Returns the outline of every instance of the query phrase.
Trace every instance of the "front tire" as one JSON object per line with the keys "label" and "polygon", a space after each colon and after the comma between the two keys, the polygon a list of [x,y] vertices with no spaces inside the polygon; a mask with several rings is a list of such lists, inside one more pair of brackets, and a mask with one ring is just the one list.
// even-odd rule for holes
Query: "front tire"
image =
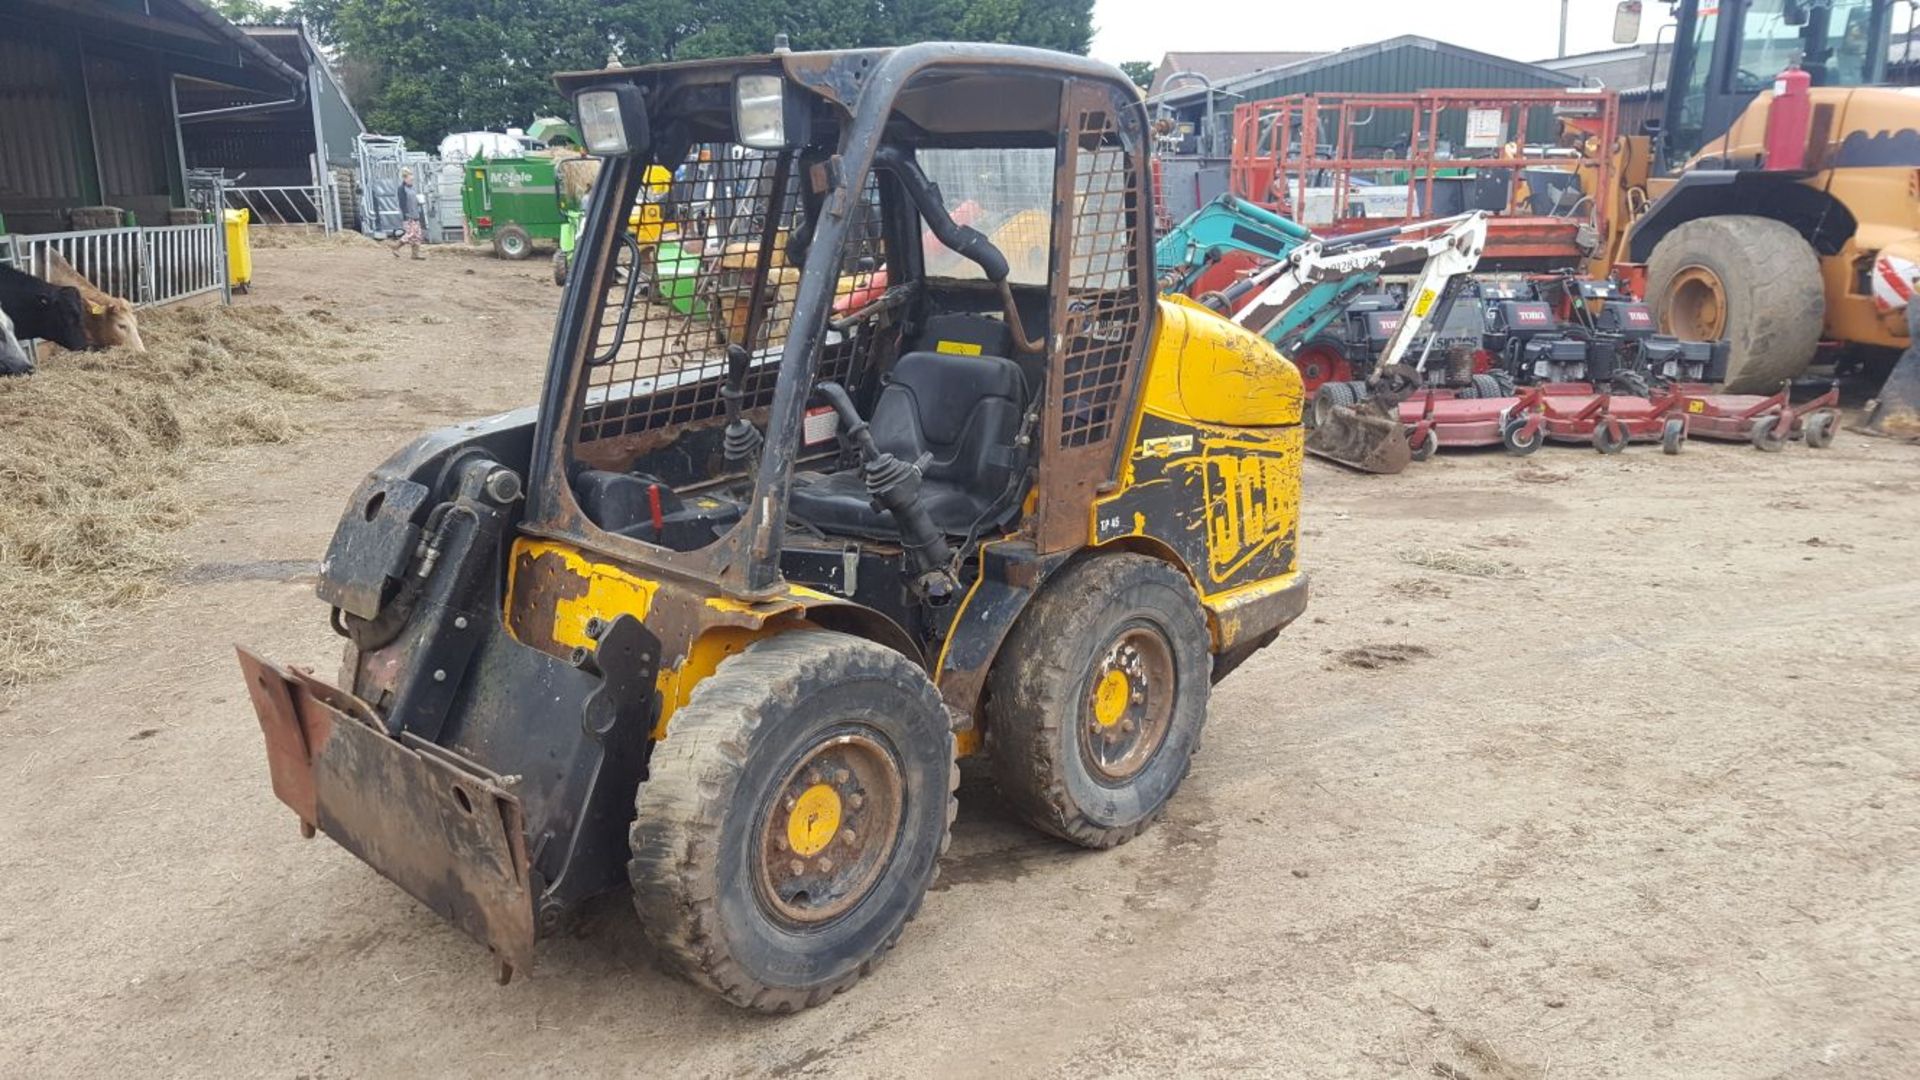
{"label": "front tire", "polygon": [[1208,628],[1187,578],[1169,565],[1141,554],[1100,554],[1063,572],[1023,614],[1002,648],[989,679],[986,734],[996,781],[1011,805],[1035,827],[1088,848],[1110,848],[1137,836],[1159,815],[1184,778],[1199,742],[1211,688]]}
{"label": "front tire", "polygon": [[1815,355],[1824,322],[1825,298],[1819,256],[1797,230],[1774,219],[1745,215],[1718,215],[1682,223],[1660,240],[1647,263],[1648,294],[1665,331],[1686,340],[1712,341],[1727,337],[1733,346],[1724,385],[1729,393],[1766,393],[1805,371]]}
{"label": "front tire", "polygon": [[653,753],[630,835],[630,877],[643,931],[667,965],[738,1006],[769,1012],[789,1012],[819,1004],[871,971],[917,912],[948,841],[954,809],[953,737],[937,692],[920,667],[895,651],[846,634],[793,630],[751,645],[697,685]]}

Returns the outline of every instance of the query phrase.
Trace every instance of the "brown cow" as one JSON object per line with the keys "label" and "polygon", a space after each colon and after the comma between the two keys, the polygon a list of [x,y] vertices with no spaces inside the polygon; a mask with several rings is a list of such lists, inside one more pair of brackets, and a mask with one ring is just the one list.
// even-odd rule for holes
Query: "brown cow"
{"label": "brown cow", "polygon": [[103,292],[88,279],[79,273],[53,248],[44,251],[46,270],[45,279],[58,286],[70,286],[79,290],[86,307],[85,330],[91,346],[102,349],[124,346],[143,355],[146,350],[140,335],[133,306],[129,301]]}

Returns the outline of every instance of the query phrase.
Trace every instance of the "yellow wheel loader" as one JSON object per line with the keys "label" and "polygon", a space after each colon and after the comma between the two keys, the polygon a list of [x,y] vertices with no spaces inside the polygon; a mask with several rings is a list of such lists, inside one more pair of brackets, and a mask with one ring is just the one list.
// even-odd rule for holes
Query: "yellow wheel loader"
{"label": "yellow wheel loader", "polygon": [[[561,305],[539,406],[427,434],[374,471],[351,497],[323,563],[318,590],[347,646],[335,681],[240,650],[275,789],[309,836],[321,831],[492,950],[502,979],[532,964],[537,944],[591,896],[630,889],[644,932],[667,964],[740,1006],[775,1012],[815,1005],[854,983],[898,940],[934,877],[954,813],[956,756],[984,755],[1005,802],[1040,830],[1093,849],[1126,842],[1162,813],[1198,747],[1211,687],[1302,613],[1308,589],[1297,559],[1302,397],[1298,372],[1260,338],[1186,301],[1155,297],[1147,119],[1138,91],[1116,68],[1078,57],[998,45],[922,44],[897,49],[775,54],[565,75],[588,151],[605,161]],[[623,221],[649,169],[711,164],[673,196],[678,248],[671,273],[639,273],[640,246]],[[1031,239],[1012,261],[991,236]]]}
{"label": "yellow wheel loader", "polygon": [[[1624,183],[1614,220],[1629,224],[1594,270],[1644,273],[1644,293],[1668,332],[1687,340],[1731,340],[1730,391],[1770,393],[1808,368],[1824,342],[1832,345],[1837,366],[1883,377],[1910,342],[1905,311],[1920,272],[1920,97],[1886,84],[1895,0],[1669,0],[1675,19],[1663,117],[1651,125],[1653,139],[1624,139]],[[1615,38],[1638,38],[1641,2],[1621,3]],[[1895,396],[1914,394],[1920,371],[1887,384]],[[1881,411],[1911,419],[1920,400]]]}

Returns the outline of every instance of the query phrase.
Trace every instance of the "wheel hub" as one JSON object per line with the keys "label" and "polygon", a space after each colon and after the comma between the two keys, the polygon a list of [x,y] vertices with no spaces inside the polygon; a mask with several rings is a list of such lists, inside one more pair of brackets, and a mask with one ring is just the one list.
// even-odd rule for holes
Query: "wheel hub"
{"label": "wheel hub", "polygon": [[1672,279],[1668,287],[1667,319],[1669,332],[1684,339],[1714,341],[1724,336],[1727,318],[1727,305],[1725,287],[1716,273],[1704,266],[1691,265],[1681,269]]}
{"label": "wheel hub", "polygon": [[805,926],[827,922],[854,908],[880,877],[898,838],[904,803],[901,766],[891,751],[869,735],[844,732],[830,735],[807,750],[772,793],[764,818],[756,877],[760,897],[771,913],[788,922]]}
{"label": "wheel hub", "polygon": [[1084,759],[1096,775],[1118,781],[1133,776],[1150,761],[1164,740],[1172,714],[1175,689],[1171,648],[1159,630],[1141,624],[1125,628],[1101,655],[1094,667],[1080,727],[1080,743]]}

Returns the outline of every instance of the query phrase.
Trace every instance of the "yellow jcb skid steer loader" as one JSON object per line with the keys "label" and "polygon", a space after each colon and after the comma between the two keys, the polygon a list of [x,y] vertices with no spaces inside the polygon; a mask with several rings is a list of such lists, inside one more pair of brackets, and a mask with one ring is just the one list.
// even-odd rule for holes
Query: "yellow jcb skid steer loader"
{"label": "yellow jcb skid steer loader", "polygon": [[[1038,828],[1093,849],[1121,844],[1148,826],[1180,785],[1199,740],[1211,687],[1301,614],[1308,589],[1296,562],[1302,399],[1298,372],[1259,338],[1184,300],[1155,300],[1146,118],[1139,94],[1117,69],[1079,57],[995,45],[924,44],[890,50],[793,53],[564,75],[589,152],[605,160],[558,318],[540,406],[427,434],[376,470],[353,494],[324,561],[318,590],[347,646],[337,685],[240,650],[277,794],[299,816],[493,950],[503,979],[530,966],[537,941],[593,895],[630,887],[644,931],[669,965],[742,1007],[788,1012],[852,985],[898,939],[933,878],[953,820],[956,754],[986,754],[1003,797]],[[667,234],[645,255],[621,219],[653,166],[702,180],[675,186]]]}

